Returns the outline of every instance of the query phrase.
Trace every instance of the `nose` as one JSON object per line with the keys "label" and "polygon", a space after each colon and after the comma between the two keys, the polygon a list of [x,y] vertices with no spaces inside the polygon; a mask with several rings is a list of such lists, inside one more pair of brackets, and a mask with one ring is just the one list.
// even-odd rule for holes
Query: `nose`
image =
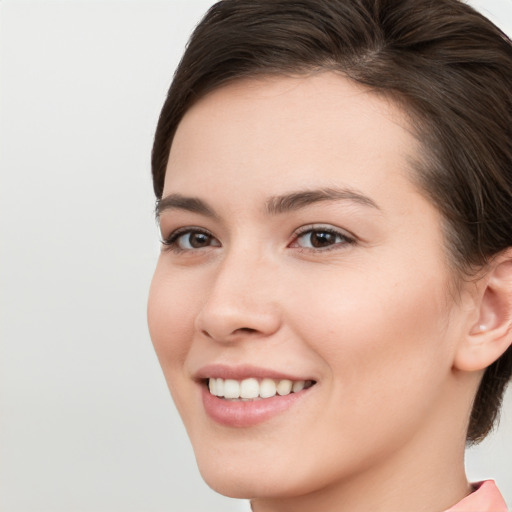
{"label": "nose", "polygon": [[203,304],[196,318],[195,325],[197,331],[218,342],[229,343],[249,338],[262,338],[270,336],[279,330],[281,320],[280,309],[275,298],[276,285],[276,273],[271,264],[265,264],[261,258],[252,258],[240,253],[225,259],[212,273],[210,284]]}

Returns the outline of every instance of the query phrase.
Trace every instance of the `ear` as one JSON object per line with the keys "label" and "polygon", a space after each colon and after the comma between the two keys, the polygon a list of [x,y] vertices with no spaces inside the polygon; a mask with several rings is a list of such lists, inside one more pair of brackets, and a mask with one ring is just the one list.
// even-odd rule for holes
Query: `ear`
{"label": "ear", "polygon": [[454,361],[454,367],[460,370],[469,372],[483,370],[497,360],[512,344],[512,247],[494,257],[483,275],[476,284],[477,293],[474,304],[475,314],[468,324],[468,329],[457,350]]}

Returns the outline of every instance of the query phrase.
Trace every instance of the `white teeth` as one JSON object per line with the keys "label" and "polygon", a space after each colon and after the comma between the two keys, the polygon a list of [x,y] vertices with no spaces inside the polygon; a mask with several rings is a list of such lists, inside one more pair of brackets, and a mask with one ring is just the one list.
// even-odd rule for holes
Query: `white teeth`
{"label": "white teeth", "polygon": [[232,399],[239,398],[240,396],[240,384],[238,381],[230,379],[226,379],[224,382],[224,397],[228,399]]}
{"label": "white teeth", "polygon": [[211,380],[215,380],[215,395],[220,397],[224,397],[224,379],[218,378],[216,379],[209,379]]}
{"label": "white teeth", "polygon": [[260,390],[259,382],[254,378],[248,378],[250,379],[245,379],[241,382],[240,387],[240,397],[244,399],[256,398],[259,396]]}
{"label": "white teeth", "polygon": [[294,392],[298,392],[305,388],[305,381],[296,381],[293,383],[292,390]]}
{"label": "white teeth", "polygon": [[287,379],[277,380],[267,378],[260,380],[253,378],[248,378],[241,381],[232,379],[212,378],[208,380],[208,387],[212,395],[229,399],[235,399],[248,400],[262,398],[270,398],[276,395],[285,396],[293,392],[296,393],[314,384],[312,381],[292,381]]}
{"label": "white teeth", "polygon": [[291,380],[289,380],[285,379],[278,382],[277,387],[277,393],[282,396],[290,394],[293,385]]}
{"label": "white teeth", "polygon": [[269,398],[275,396],[276,392],[276,385],[274,380],[266,378],[261,381],[259,394],[261,398]]}

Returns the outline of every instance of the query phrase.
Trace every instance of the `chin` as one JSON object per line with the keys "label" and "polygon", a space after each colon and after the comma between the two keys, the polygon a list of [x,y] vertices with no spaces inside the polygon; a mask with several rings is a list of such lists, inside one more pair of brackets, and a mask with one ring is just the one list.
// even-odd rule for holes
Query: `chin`
{"label": "chin", "polygon": [[[218,448],[206,445],[199,448],[195,446],[196,458],[200,473],[207,485],[218,493],[228,497],[240,499],[255,499],[288,498],[302,496],[319,490],[329,483],[333,476],[332,466],[323,466],[319,460],[311,460],[311,454],[307,450],[302,454],[295,448],[300,445],[296,444],[293,453],[287,452],[286,447],[280,451],[277,445],[269,442],[268,446],[252,449],[250,445],[243,449],[235,443],[230,447],[225,446],[227,451],[220,454]],[[344,479],[343,471],[350,468],[340,468],[338,463],[336,470],[336,479]],[[311,468],[316,468],[312,473]]]}
{"label": "chin", "polygon": [[200,472],[204,480],[210,488],[218,493],[231,498],[242,499],[288,497],[300,495],[305,492],[303,486],[296,486],[284,481],[290,479],[290,475],[286,473],[276,477],[273,475],[261,475],[264,470],[250,471],[221,471],[219,466],[212,471],[203,469],[199,466]]}
{"label": "chin", "polygon": [[296,485],[297,480],[301,480],[300,475],[294,473],[292,477],[289,463],[281,457],[275,455],[262,458],[252,456],[249,449],[246,454],[236,453],[236,449],[229,454],[220,455],[213,453],[217,450],[205,448],[206,454],[196,450],[196,458],[200,473],[207,485],[218,493],[232,498],[245,499],[293,495],[303,489],[303,485]]}
{"label": "chin", "polygon": [[241,474],[238,472],[230,476],[229,472],[220,472],[218,467],[215,471],[205,471],[200,468],[200,472],[205,482],[211,489],[220,494],[231,498],[242,499],[250,499],[262,496],[268,496],[270,489],[266,489],[262,484],[261,478],[258,482],[258,476],[249,477],[248,475]]}

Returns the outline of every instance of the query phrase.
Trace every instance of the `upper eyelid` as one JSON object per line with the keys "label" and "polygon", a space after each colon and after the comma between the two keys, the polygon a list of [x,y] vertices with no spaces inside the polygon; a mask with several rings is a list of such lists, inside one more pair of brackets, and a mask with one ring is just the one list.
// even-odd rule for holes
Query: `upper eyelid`
{"label": "upper eyelid", "polygon": [[168,237],[170,237],[177,234],[183,234],[189,232],[203,232],[211,235],[214,236],[212,232],[208,229],[203,227],[192,225],[190,226],[184,226],[173,229],[170,230]]}
{"label": "upper eyelid", "polygon": [[322,230],[338,234],[347,238],[352,239],[357,239],[356,235],[345,229],[330,225],[331,224],[322,224],[314,223],[316,224],[306,225],[301,227],[295,230],[292,236],[296,238],[297,237],[310,232],[315,231],[322,231]]}

